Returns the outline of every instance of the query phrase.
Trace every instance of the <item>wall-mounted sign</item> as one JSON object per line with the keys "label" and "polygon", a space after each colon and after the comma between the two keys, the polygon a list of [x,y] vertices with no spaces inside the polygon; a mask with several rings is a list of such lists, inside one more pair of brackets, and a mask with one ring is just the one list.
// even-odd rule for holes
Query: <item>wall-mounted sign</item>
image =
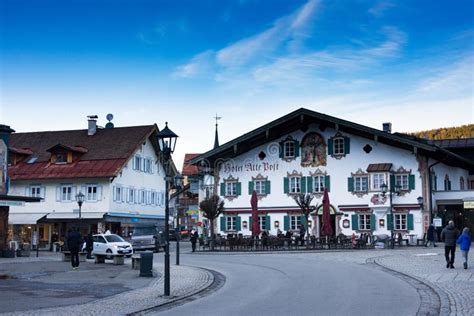
{"label": "wall-mounted sign", "polygon": [[438,217],[434,218],[433,219],[433,223],[435,227],[442,227],[442,219]]}
{"label": "wall-mounted sign", "polygon": [[474,209],[474,201],[464,201],[464,209]]}
{"label": "wall-mounted sign", "polygon": [[275,171],[279,170],[279,164],[277,163],[261,162],[263,163],[255,163],[235,164],[231,162],[228,162],[223,165],[223,172],[227,173],[250,172],[262,172]]}
{"label": "wall-mounted sign", "polygon": [[0,206],[24,206],[25,204],[24,202],[20,201],[12,201],[0,200]]}

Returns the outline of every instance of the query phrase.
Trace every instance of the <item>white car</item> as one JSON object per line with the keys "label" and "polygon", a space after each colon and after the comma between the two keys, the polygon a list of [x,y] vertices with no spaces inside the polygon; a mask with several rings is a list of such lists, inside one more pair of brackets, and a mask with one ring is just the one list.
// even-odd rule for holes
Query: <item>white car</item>
{"label": "white car", "polygon": [[133,249],[131,244],[127,242],[121,237],[115,234],[97,234],[93,236],[93,254],[106,255],[119,254],[123,254],[130,257],[133,253]]}

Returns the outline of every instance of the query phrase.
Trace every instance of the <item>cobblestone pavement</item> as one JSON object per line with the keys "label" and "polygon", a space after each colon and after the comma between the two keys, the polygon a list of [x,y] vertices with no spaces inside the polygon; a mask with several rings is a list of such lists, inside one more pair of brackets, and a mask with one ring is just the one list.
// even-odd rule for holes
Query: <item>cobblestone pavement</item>
{"label": "cobblestone pavement", "polygon": [[[198,268],[183,266],[173,266],[170,270],[171,284],[171,296],[167,297],[163,296],[164,286],[162,277],[153,281],[149,286],[135,290],[122,293],[102,299],[83,304],[64,307],[49,308],[43,309],[1,314],[4,315],[105,315],[122,315],[135,313],[161,305],[168,304],[180,299],[192,296],[202,291],[210,286],[213,282],[214,278],[213,274],[206,270]],[[155,271],[163,275],[163,266],[158,263],[154,262]],[[18,262],[23,262],[27,261],[34,262],[36,258],[18,258]],[[44,256],[41,260],[47,260]],[[49,260],[56,260],[54,257]]]}

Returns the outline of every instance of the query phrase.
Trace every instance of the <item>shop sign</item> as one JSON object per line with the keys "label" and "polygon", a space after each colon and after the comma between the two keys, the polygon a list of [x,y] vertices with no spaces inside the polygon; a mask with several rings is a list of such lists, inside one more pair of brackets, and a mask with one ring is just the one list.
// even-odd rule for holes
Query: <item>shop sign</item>
{"label": "shop sign", "polygon": [[435,227],[442,227],[442,219],[438,217],[434,218],[433,219],[433,223]]}
{"label": "shop sign", "polygon": [[464,209],[474,209],[474,201],[464,201]]}
{"label": "shop sign", "polygon": [[22,201],[12,201],[4,200],[0,200],[0,206],[23,206],[26,204]]}

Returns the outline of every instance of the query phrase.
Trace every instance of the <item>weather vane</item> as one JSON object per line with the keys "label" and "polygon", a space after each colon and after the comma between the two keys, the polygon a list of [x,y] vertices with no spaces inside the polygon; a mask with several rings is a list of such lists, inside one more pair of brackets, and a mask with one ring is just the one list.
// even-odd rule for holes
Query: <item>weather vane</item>
{"label": "weather vane", "polygon": [[218,124],[218,120],[222,119],[222,117],[219,117],[217,114],[217,112],[215,117],[214,117],[216,121],[216,127]]}

